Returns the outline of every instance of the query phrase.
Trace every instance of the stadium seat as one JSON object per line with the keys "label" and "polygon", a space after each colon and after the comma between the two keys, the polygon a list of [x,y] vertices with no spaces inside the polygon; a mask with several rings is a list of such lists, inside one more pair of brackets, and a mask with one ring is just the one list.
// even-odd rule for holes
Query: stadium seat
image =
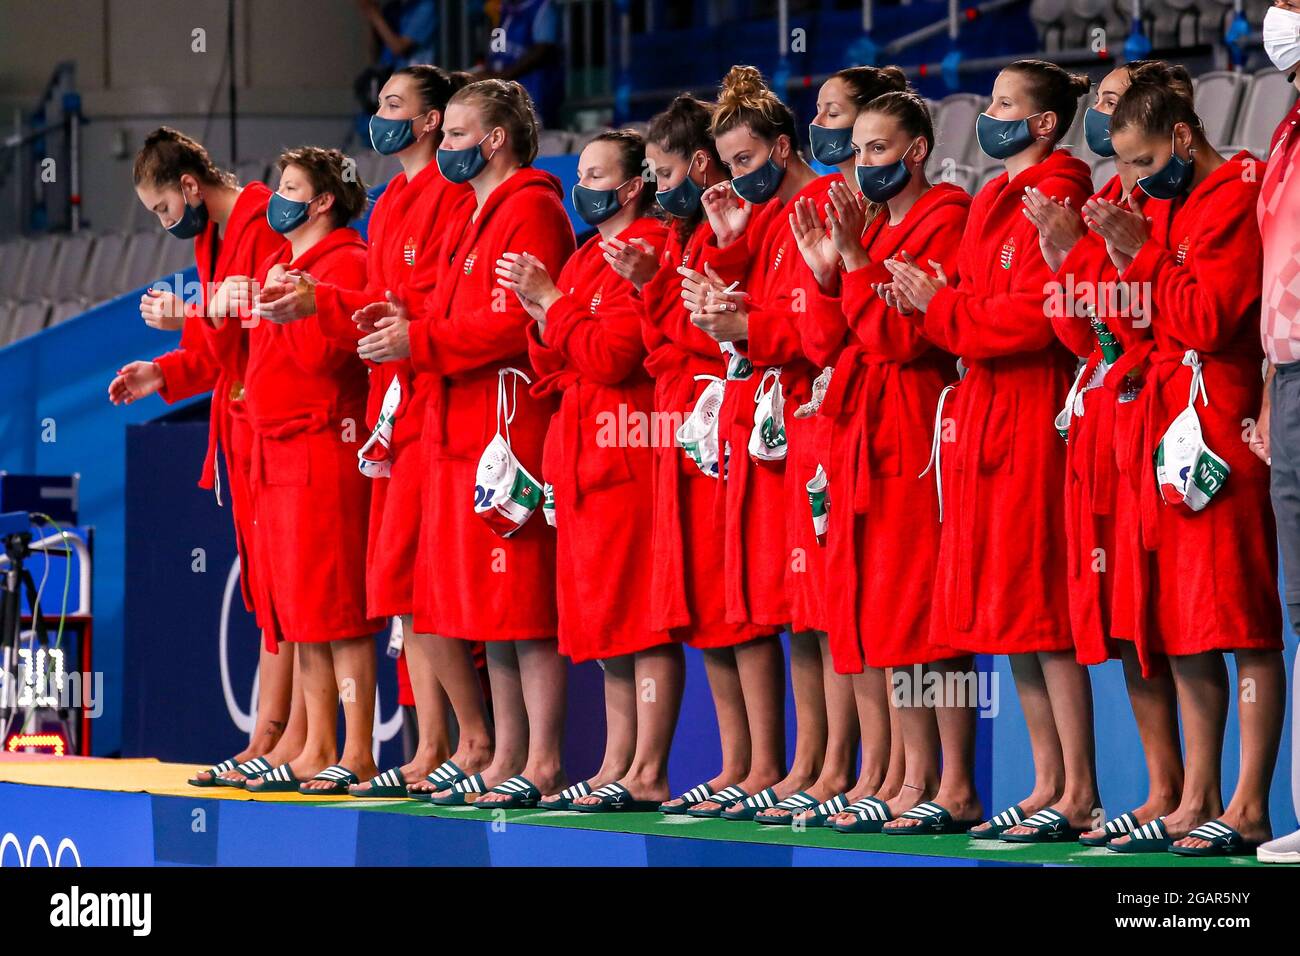
{"label": "stadium seat", "polygon": [[0,349],[11,343],[13,334],[12,321],[14,306],[12,302],[0,300]]}
{"label": "stadium seat", "polygon": [[161,255],[161,242],[180,242],[159,229],[134,233],[131,237],[116,289],[116,294],[145,285],[160,277],[158,266]]}
{"label": "stadium seat", "polygon": [[941,167],[943,159],[950,159],[959,165],[968,165],[977,145],[975,135],[976,118],[985,109],[985,98],[970,94],[958,93],[944,98],[941,105],[941,124],[935,127],[936,142],[933,158]]}
{"label": "stadium seat", "polygon": [[539,155],[546,156],[563,155],[569,153],[575,135],[566,130],[544,129],[539,133]]}
{"label": "stadium seat", "polygon": [[32,245],[31,241],[18,238],[0,244],[0,299],[12,299],[17,297],[17,291],[24,272],[24,267]]}
{"label": "stadium seat", "polygon": [[235,175],[241,185],[256,182],[271,183],[277,181],[277,175],[272,175],[273,171],[264,160],[244,160],[237,164],[234,170]]}
{"label": "stadium seat", "polygon": [[88,232],[82,232],[66,236],[60,244],[57,256],[40,291],[44,297],[59,299],[80,298],[85,280],[88,261],[93,249],[94,235]]}
{"label": "stadium seat", "polygon": [[82,295],[92,304],[102,302],[119,294],[129,237],[120,233],[103,233],[97,237],[86,267],[85,280],[82,286]]}
{"label": "stadium seat", "polygon": [[1233,142],[1239,143],[1258,157],[1265,159],[1274,129],[1291,107],[1297,95],[1294,87],[1286,81],[1286,76],[1272,67],[1256,73],[1243,102],[1232,138]]}
{"label": "stadium seat", "polygon": [[31,247],[20,274],[14,290],[14,299],[33,299],[41,297],[43,288],[54,266],[63,236],[50,235],[28,241]]}
{"label": "stadium seat", "polygon": [[1202,121],[1207,138],[1216,146],[1229,142],[1234,134],[1234,127],[1243,95],[1250,84],[1251,76],[1229,71],[1214,71],[1201,75],[1195,82],[1195,108]]}
{"label": "stadium seat", "polygon": [[63,300],[52,303],[47,327],[52,327],[83,313],[86,309],[85,303],[78,299]]}
{"label": "stadium seat", "polygon": [[26,301],[18,304],[13,313],[12,326],[12,342],[45,329],[50,309],[48,303],[44,301]]}

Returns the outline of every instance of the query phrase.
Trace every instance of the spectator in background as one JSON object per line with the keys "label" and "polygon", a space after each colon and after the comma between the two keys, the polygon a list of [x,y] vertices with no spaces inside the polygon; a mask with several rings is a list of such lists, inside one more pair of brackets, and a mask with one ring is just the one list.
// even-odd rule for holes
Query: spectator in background
{"label": "spectator in background", "polygon": [[564,96],[563,62],[559,45],[560,15],[557,4],[551,0],[498,0],[490,0],[483,7],[491,19],[494,6],[499,8],[499,20],[493,20],[502,32],[490,34],[487,76],[518,81],[528,92],[545,128],[559,125],[559,112]]}
{"label": "spectator in background", "polygon": [[371,36],[374,62],[357,78],[354,87],[359,103],[367,118],[374,108],[379,92],[393,72],[411,64],[427,64],[435,62],[438,34],[438,3],[434,0],[355,0],[359,10],[372,29]]}
{"label": "spectator in background", "polygon": [[[1257,209],[1263,247],[1262,339],[1268,360],[1267,383],[1260,415],[1251,440],[1251,449],[1271,467],[1271,492],[1282,559],[1285,599],[1292,627],[1300,629],[1300,300],[1294,291],[1300,278],[1300,175],[1295,168],[1300,127],[1300,104],[1285,115],[1273,136]],[[1300,88],[1296,73],[1300,66],[1300,1],[1276,0],[1263,23],[1263,43],[1272,63]],[[1263,844],[1256,853],[1263,862],[1300,863],[1300,831]],[[1293,745],[1292,760],[1293,800],[1300,814],[1300,751]]]}

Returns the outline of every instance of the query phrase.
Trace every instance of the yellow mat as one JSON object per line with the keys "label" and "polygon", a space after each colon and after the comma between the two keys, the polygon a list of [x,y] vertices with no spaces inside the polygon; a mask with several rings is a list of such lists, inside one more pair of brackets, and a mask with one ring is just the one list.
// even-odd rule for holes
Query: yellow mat
{"label": "yellow mat", "polygon": [[256,794],[229,787],[194,787],[185,782],[202,767],[189,764],[165,763],[153,758],[135,759],[40,759],[29,762],[21,759],[6,758],[0,761],[0,783],[8,783],[104,791],[135,792],[172,796],[276,802],[356,801],[352,797],[306,796],[295,793]]}

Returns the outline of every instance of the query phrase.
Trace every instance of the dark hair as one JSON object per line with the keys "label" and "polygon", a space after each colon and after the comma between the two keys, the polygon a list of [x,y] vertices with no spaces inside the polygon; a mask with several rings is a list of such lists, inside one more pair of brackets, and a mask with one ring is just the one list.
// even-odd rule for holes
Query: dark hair
{"label": "dark hair", "polygon": [[903,70],[896,66],[877,67],[863,66],[853,66],[838,71],[829,78],[841,80],[849,90],[853,104],[861,110],[877,97],[888,93],[907,90],[908,82]]}
{"label": "dark hair", "polygon": [[1200,134],[1201,122],[1193,107],[1192,101],[1165,84],[1166,76],[1160,70],[1149,70],[1131,75],[1131,84],[1118,101],[1110,122],[1112,134],[1129,127],[1134,127],[1146,134],[1170,134],[1178,123],[1187,123],[1195,133]]}
{"label": "dark hair", "polygon": [[1194,103],[1194,89],[1192,77],[1186,67],[1179,64],[1172,64],[1158,60],[1139,60],[1128,63],[1126,67],[1131,85],[1135,83],[1153,83],[1167,87],[1190,103]]}
{"label": "dark hair", "polygon": [[[590,140],[588,145],[599,142],[606,142],[614,144],[618,151],[620,169],[624,179],[641,178],[646,168],[645,153],[646,140],[638,131],[628,128],[601,132]],[[654,192],[643,179],[643,187],[636,198],[636,211],[639,216],[644,216],[655,201]]]}
{"label": "dark hair", "polygon": [[1054,112],[1058,120],[1053,142],[1058,142],[1067,134],[1075,119],[1080,98],[1088,92],[1092,83],[1086,75],[1069,73],[1056,64],[1036,59],[1023,59],[1012,63],[1004,69],[1025,77],[1030,81],[1031,96],[1041,112]]}
{"label": "dark hair", "polygon": [[303,170],[317,195],[328,193],[334,197],[331,213],[335,228],[341,228],[365,212],[368,198],[365,185],[357,174],[355,161],[338,150],[311,146],[304,146],[284,151],[278,159],[278,168],[282,173],[290,164]]}
{"label": "dark hair", "polygon": [[469,83],[454,93],[448,102],[469,105],[478,110],[484,125],[489,128],[501,127],[507,131],[516,159],[524,166],[529,166],[538,154],[539,121],[532,101],[526,89],[519,82],[497,79],[488,79]]}
{"label": "dark hair", "polygon": [[445,111],[448,102],[455,93],[473,80],[469,73],[461,72],[448,72],[436,66],[425,64],[412,64],[394,71],[393,76],[409,76],[414,82],[421,98],[421,104],[425,111],[434,110]]}
{"label": "dark hair", "polygon": [[924,99],[912,91],[889,92],[875,98],[864,108],[863,112],[877,113],[895,118],[902,129],[912,136],[922,138],[926,141],[928,149],[932,151],[934,144],[934,135],[932,115]]}
{"label": "dark hair", "polygon": [[732,67],[722,81],[711,123],[711,133],[714,138],[739,127],[746,126],[758,137],[773,141],[783,134],[788,136],[792,146],[797,148],[796,125],[794,114],[765,83],[759,70],[751,66],[738,65]]}
{"label": "dark hair", "polygon": [[234,188],[239,185],[233,174],[217,166],[200,143],[177,130],[163,126],[150,133],[135,158],[133,174],[135,184],[148,183],[158,187],[178,185],[182,176],[188,173],[206,185],[220,185]]}
{"label": "dark hair", "polygon": [[[700,100],[688,93],[681,93],[671,102],[666,109],[653,117],[647,128],[646,141],[653,143],[664,151],[685,157],[688,163],[697,151],[704,150],[718,169],[723,165],[710,132],[713,106]],[[674,220],[678,238],[683,245],[705,216],[702,205],[689,218]]]}

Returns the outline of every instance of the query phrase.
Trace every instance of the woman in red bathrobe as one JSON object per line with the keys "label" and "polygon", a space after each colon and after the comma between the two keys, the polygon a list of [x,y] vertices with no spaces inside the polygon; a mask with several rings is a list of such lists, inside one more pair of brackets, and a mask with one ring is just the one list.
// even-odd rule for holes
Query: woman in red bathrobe
{"label": "woman in red bathrobe", "polygon": [[[1128,446],[1124,451],[1138,498],[1138,525],[1147,560],[1139,575],[1133,641],[1145,668],[1156,654],[1166,654],[1173,672],[1186,746],[1186,778],[1178,808],[1109,846],[1120,853],[1163,848],[1173,841],[1173,852],[1196,856],[1245,853],[1269,838],[1268,792],[1279,746],[1285,698],[1275,540],[1267,466],[1250,451],[1242,426],[1260,406],[1262,384],[1259,322],[1261,245],[1255,212],[1263,169],[1246,151],[1226,160],[1208,143],[1191,105],[1159,82],[1134,82],[1120,100],[1111,121],[1112,140],[1121,161],[1132,166],[1150,199],[1139,213],[1101,201],[1089,203],[1084,214],[1109,244],[1122,281],[1150,284],[1152,305],[1151,322],[1117,322],[1125,353],[1117,367],[1143,373]],[[1222,655],[1233,651],[1238,671],[1241,767],[1231,803],[1221,811],[1220,767],[1230,685]],[[1182,440],[1195,456],[1185,467],[1173,434],[1195,411],[1200,433],[1183,431]]]}
{"label": "woman in red bathrobe", "polygon": [[[560,408],[551,421],[543,454],[543,476],[552,495],[558,566],[571,571],[558,577],[559,650],[575,662],[596,659],[603,664],[606,702],[606,744],[603,762],[595,775],[562,793],[550,796],[541,805],[587,812],[654,808],[668,799],[667,762],[681,699],[685,667],[678,633],[651,628],[649,554],[653,537],[651,423],[655,384],[644,366],[645,350],[631,284],[605,261],[610,241],[662,249],[666,232],[662,222],[646,214],[655,197],[643,178],[646,142],[637,131],[623,130],[599,134],[581,151],[572,199],[579,216],[599,231],[571,257],[554,283],[534,255],[509,253],[498,263],[499,283],[515,292],[536,323],[529,335],[529,354],[539,378],[531,390],[535,396],[561,395]],[[638,691],[648,685],[656,689],[649,699]]]}
{"label": "woman in red bathrobe", "polygon": [[[940,516],[936,490],[926,476],[936,410],[944,387],[956,378],[955,359],[926,340],[893,299],[885,260],[908,257],[953,269],[971,199],[953,184],[930,185],[924,171],[934,135],[928,107],[915,93],[897,91],[872,100],[855,121],[853,144],[860,163],[853,175],[863,199],[838,186],[832,188],[829,237],[816,210],[805,206],[798,211],[801,248],[819,280],[803,330],[810,354],[834,360],[833,372],[817,413],[829,429],[825,466],[831,490],[827,542],[829,638],[837,666],[850,673],[870,669],[884,681],[884,668],[893,668],[902,693],[896,704],[906,756],[906,784],[892,794],[866,791],[848,794],[855,801],[829,820],[840,832],[877,832],[885,823],[936,797],[941,784],[940,741],[944,744],[945,799],[969,800],[974,794],[974,711],[968,707],[948,706],[937,712],[919,697],[926,671],[942,678],[971,671],[971,658],[929,641],[929,610],[939,548]],[[843,274],[822,267],[827,246],[843,264]]]}
{"label": "woman in red bathrobe", "polygon": [[[710,799],[690,809],[690,814],[744,821],[788,798],[804,793],[819,775],[827,740],[827,715],[818,630],[822,627],[821,558],[806,506],[805,485],[815,469],[814,431],[780,409],[781,396],[792,411],[809,396],[815,371],[803,355],[794,325],[795,289],[806,272],[789,225],[790,204],[806,196],[822,203],[832,177],[818,177],[798,153],[794,115],[765,85],[756,68],[736,66],[723,81],[711,128],[719,154],[732,171],[731,183],[715,185],[702,198],[715,233],[705,258],[706,276],[685,269],[683,292],[693,323],[731,351],[727,385],[719,415],[719,446],[729,448],[718,489],[724,556],[723,583],[729,621],[777,629],[790,626],[798,735],[794,762],[787,773],[783,735],[782,649],[774,637],[737,646],[735,653],[751,742],[750,773],[736,784],[744,799]],[[723,298],[721,282],[741,285]]]}
{"label": "woman in red bathrobe", "polygon": [[[1093,826],[1098,803],[1089,676],[1074,659],[1066,585],[1064,517],[1064,450],[1052,424],[1069,386],[1074,361],[1056,339],[1046,303],[1052,275],[1042,258],[1036,229],[1022,211],[1022,192],[1031,185],[1078,208],[1092,192],[1088,166],[1055,147],[1068,130],[1089,81],[1044,61],[1022,60],[1005,67],[995,82],[989,110],[978,118],[977,133],[982,150],[1007,167],[974,198],[951,285],[945,269],[927,264],[885,263],[925,337],[960,357],[967,372],[946,406],[940,436],[944,515],[931,625],[932,641],[966,652],[1008,654],[1028,726],[1035,765],[1035,789],[1014,807],[970,831],[974,838],[1032,842],[1070,838]],[[970,819],[982,812],[979,803],[942,794],[933,803],[953,821]],[[938,820],[902,819],[895,827],[928,827]],[[944,447],[949,415],[956,421],[950,449]]]}
{"label": "woman in red bathrobe", "polygon": [[[1184,777],[1173,678],[1162,658],[1144,677],[1133,642],[1133,549],[1141,548],[1133,483],[1120,475],[1117,449],[1127,447],[1136,392],[1128,375],[1109,373],[1117,348],[1104,355],[1088,316],[1094,311],[1109,333],[1114,317],[1133,316],[1150,305],[1142,289],[1122,283],[1101,236],[1083,223],[1073,209],[1031,187],[1024,196],[1026,212],[1039,230],[1040,247],[1059,284],[1053,291],[1051,316],[1059,339],[1086,362],[1076,378],[1078,397],[1059,424],[1069,432],[1066,453],[1066,530],[1069,549],[1068,578],[1071,624],[1078,662],[1093,665],[1111,657],[1122,658],[1129,696],[1145,754],[1149,797],[1140,807],[1118,814],[1079,838],[1088,845],[1102,845],[1176,808]],[[1095,103],[1085,117],[1089,148],[1101,155],[1114,156],[1108,120],[1133,79],[1149,76],[1192,102],[1192,81],[1185,68],[1156,61],[1137,61],[1114,69],[1099,84]],[[1092,197],[1092,202],[1143,203],[1146,194],[1136,187],[1138,175],[1126,165]]]}
{"label": "woman in red bathrobe", "polygon": [[542,443],[557,402],[530,396],[526,335],[533,321],[516,296],[496,284],[495,263],[507,252],[532,254],[557,276],[575,242],[555,177],[529,167],[537,151],[537,119],[527,92],[515,82],[485,80],[463,87],[449,101],[437,158],[445,178],[470,183],[474,190],[457,205],[443,238],[433,290],[422,302],[380,302],[362,311],[362,321],[374,329],[357,345],[362,358],[385,362],[409,357],[416,375],[430,377],[422,443],[425,475],[415,586],[414,629],[458,640],[452,648],[468,661],[472,642],[486,640],[497,746],[491,764],[432,797],[436,803],[479,801],[496,806],[530,806],[563,783],[560,754],[567,666],[556,648],[555,541],[540,512]]}
{"label": "woman in red bathrobe", "polygon": [[[430,378],[413,376],[409,360],[371,364],[365,424],[372,429],[361,468],[373,481],[367,549],[367,611],[372,617],[401,617],[404,654],[419,721],[419,748],[408,764],[386,770],[352,790],[355,796],[394,796],[428,794],[460,776],[481,771],[491,759],[491,734],[477,670],[466,663],[457,642],[415,631],[412,614],[423,470],[420,442]],[[452,183],[442,176],[435,159],[448,100],[469,78],[426,65],[414,65],[396,71],[380,92],[378,110],[370,122],[372,146],[382,154],[395,155],[402,165],[375,204],[368,223],[369,247],[365,288],[349,289],[296,273],[288,281],[264,291],[259,309],[270,321],[292,321],[316,313],[325,332],[353,346],[363,336],[352,314],[391,292],[401,301],[418,301],[432,289],[438,266],[436,253],[457,203],[471,193],[469,185]],[[448,756],[447,702],[449,698],[458,724],[457,752]]]}
{"label": "woman in red bathrobe", "polygon": [[[254,493],[253,551],[260,566],[276,570],[257,578],[266,639],[295,645],[307,719],[307,740],[301,752],[245,787],[251,792],[298,789],[304,792],[346,792],[347,785],[375,772],[371,750],[375,693],[375,636],[383,622],[365,614],[365,560],[369,483],[355,467],[366,394],[366,371],[351,347],[326,334],[317,317],[289,324],[256,321],[249,330],[249,354],[244,381],[244,414],[252,433],[250,472]],[[266,260],[257,274],[261,283],[297,270],[341,288],[359,288],[366,279],[366,246],[360,235],[345,225],[365,210],[365,185],[347,174],[352,161],[338,151],[304,146],[281,154],[279,187],[268,208],[269,223],[289,239],[289,246]],[[344,750],[337,765],[337,711],[341,697],[346,723]]]}
{"label": "woman in red bathrobe", "polygon": [[604,242],[609,265],[633,285],[632,297],[641,314],[642,334],[648,352],[644,365],[655,380],[652,475],[653,525],[649,552],[650,576],[649,609],[651,630],[665,631],[701,650],[718,717],[722,764],[717,776],[660,805],[661,812],[683,815],[690,807],[742,779],[749,771],[749,733],[736,674],[734,647],[773,630],[728,622],[721,581],[723,559],[714,516],[716,461],[698,463],[685,454],[674,433],[685,422],[711,382],[720,381],[726,370],[718,344],[692,324],[682,301],[677,266],[698,267],[712,233],[699,198],[707,188],[727,178],[709,133],[711,106],[683,93],[650,122],[645,153],[656,180],[658,204],[673,217],[660,253],[648,243],[609,238]]}
{"label": "woman in red bathrobe", "polygon": [[[269,227],[265,213],[271,190],[259,182],[240,187],[232,175],[216,166],[202,145],[177,130],[161,127],[149,135],[135,160],[134,179],[139,200],[175,238],[193,240],[199,283],[197,297],[183,290],[165,291],[163,281],[148,290],[139,303],[142,319],[155,328],[181,331],[181,346],[151,361],[131,362],[119,370],[108,391],[114,403],[128,403],[157,392],[169,404],[212,390],[208,448],[198,484],[215,491],[219,505],[229,497],[241,567],[241,587],[246,609],[255,611],[256,574],[249,547],[252,513],[248,477],[249,433],[245,423],[231,415],[241,387],[247,336],[242,322],[226,319],[245,315],[250,295],[248,283],[263,260],[284,246],[284,238]],[[283,756],[301,748],[304,726],[297,711],[291,708],[292,658],[263,651],[260,661],[258,716],[246,750],[199,774],[192,781],[201,786],[215,785],[218,775],[237,783],[264,763],[238,771],[235,766],[267,756]],[[218,445],[224,453],[228,488],[223,497],[215,459]]]}

